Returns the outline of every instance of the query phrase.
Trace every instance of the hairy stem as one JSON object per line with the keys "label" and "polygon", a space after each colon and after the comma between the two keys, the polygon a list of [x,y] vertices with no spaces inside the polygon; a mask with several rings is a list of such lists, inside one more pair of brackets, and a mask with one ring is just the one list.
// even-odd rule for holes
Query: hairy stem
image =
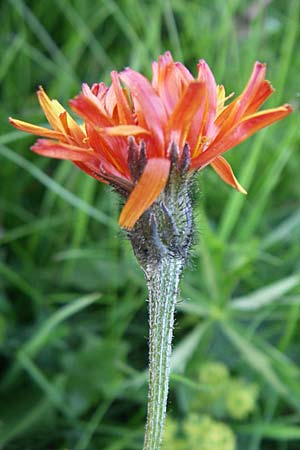
{"label": "hairy stem", "polygon": [[[190,161],[190,151],[189,146],[185,145],[180,155],[177,144],[171,143],[169,150],[171,168],[167,184],[159,197],[141,217],[128,234],[136,257],[145,274],[149,295],[149,387],[147,420],[143,450],[160,450],[166,414],[169,381],[175,306],[177,298],[180,276],[188,256],[193,236],[193,225],[192,208],[190,194],[192,178],[188,173]],[[132,170],[136,168],[138,149],[133,147],[131,160]],[[140,148],[139,155],[145,155],[145,149]]]}
{"label": "hairy stem", "polygon": [[143,450],[159,450],[161,443],[165,420],[169,383],[172,342],[174,319],[174,314],[177,297],[179,280],[183,265],[182,259],[168,256],[162,259],[159,264],[155,267],[145,271],[146,275],[149,294],[149,385],[147,420]]}

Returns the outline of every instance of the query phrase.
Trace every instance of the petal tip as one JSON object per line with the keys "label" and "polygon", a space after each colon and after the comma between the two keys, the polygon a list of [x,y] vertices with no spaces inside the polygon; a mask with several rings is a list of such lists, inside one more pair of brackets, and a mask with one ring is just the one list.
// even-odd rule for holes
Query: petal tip
{"label": "petal tip", "polygon": [[153,158],[148,160],[147,164],[141,177],[131,193],[121,212],[120,217],[118,222],[121,227],[128,230],[131,230],[142,215],[154,202],[163,190],[168,180],[170,167],[170,160],[162,158]]}
{"label": "petal tip", "polygon": [[17,119],[11,118],[13,117],[8,117],[8,122],[17,129],[23,131],[22,122]]}
{"label": "petal tip", "polygon": [[42,85],[39,85],[37,90],[37,94],[38,96],[43,95],[45,95],[45,91]]}
{"label": "petal tip", "polygon": [[293,111],[293,107],[289,104],[285,104],[284,103],[283,108],[285,108],[288,113],[291,113]]}
{"label": "petal tip", "polygon": [[256,61],[255,63],[255,67],[260,68],[266,68],[267,64],[265,63],[259,62],[261,61]]}
{"label": "petal tip", "polygon": [[125,230],[130,231],[134,228],[135,223],[133,224],[128,224],[126,218],[125,218],[120,215],[118,222],[118,224],[121,228]]}
{"label": "petal tip", "polygon": [[242,185],[239,184],[241,183],[237,183],[237,184],[236,188],[238,192],[242,193],[244,195],[248,195],[248,192],[244,189]]}

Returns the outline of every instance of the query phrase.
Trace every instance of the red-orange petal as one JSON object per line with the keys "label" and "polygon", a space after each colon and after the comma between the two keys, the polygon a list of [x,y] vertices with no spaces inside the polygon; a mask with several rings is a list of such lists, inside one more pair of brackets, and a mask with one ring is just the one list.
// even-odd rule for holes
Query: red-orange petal
{"label": "red-orange petal", "polygon": [[125,137],[139,135],[150,135],[149,131],[139,126],[131,125],[118,125],[116,126],[103,128],[102,130],[104,134],[105,133],[110,136],[123,136]]}
{"label": "red-orange petal", "polygon": [[242,93],[239,97],[237,104],[237,111],[235,117],[235,121],[240,119],[244,114],[247,109],[252,103],[255,99],[259,92],[260,88],[264,82],[266,71],[266,64],[261,63],[257,61],[254,65],[252,73],[246,87]]}
{"label": "red-orange petal", "polygon": [[[199,123],[203,122],[202,121],[206,106],[206,88],[203,82],[195,81],[190,83],[186,90],[179,101],[169,119],[168,126],[169,140],[174,141],[178,144],[180,149],[184,145],[192,123],[192,121],[196,114],[202,111],[201,117],[197,117]],[[197,141],[197,135],[194,140]]]}
{"label": "red-orange petal", "polygon": [[223,157],[219,156],[213,160],[210,165],[212,166],[215,171],[223,180],[225,182],[233,187],[238,191],[244,194],[247,194],[247,192],[238,181],[235,176],[230,165]]}
{"label": "red-orange petal", "polygon": [[120,78],[128,87],[131,95],[138,121],[138,124],[144,128],[149,129],[152,133],[153,141],[155,148],[155,156],[159,157],[164,155],[165,146],[164,135],[164,130],[167,123],[167,114],[161,99],[159,97],[150,83],[143,75],[129,68],[120,73]]}
{"label": "red-orange petal", "polygon": [[163,86],[165,76],[166,72],[174,63],[173,58],[170,51],[166,51],[164,54],[159,56],[158,61],[154,61],[152,64],[152,85],[157,92],[161,95],[161,89]]}
{"label": "red-orange petal", "polygon": [[115,71],[111,71],[112,84],[117,102],[117,106],[120,124],[134,124],[134,120],[132,112],[129,104],[128,99],[125,94],[123,89],[120,84],[119,74]]}
{"label": "red-orange petal", "polygon": [[64,134],[60,132],[43,127],[39,126],[9,117],[9,122],[16,128],[22,131],[36,135],[56,139],[62,139],[64,138]]}
{"label": "red-orange petal", "polygon": [[265,83],[266,65],[258,62],[255,62],[250,78],[243,92],[231,103],[225,108],[217,118],[215,123],[218,133],[216,140],[220,141],[222,137],[242,119],[248,108],[251,109],[253,104],[259,94],[261,87]]}
{"label": "red-orange petal", "polygon": [[259,112],[247,117],[239,123],[220,139],[216,138],[216,141],[211,143],[207,150],[203,152],[196,158],[192,162],[192,168],[202,168],[209,164],[218,156],[240,143],[261,129],[283,118],[292,112],[292,107],[287,104],[280,107]]}
{"label": "red-orange petal", "polygon": [[203,128],[203,135],[209,135],[213,126],[216,117],[217,109],[217,87],[216,82],[214,76],[207,63],[203,59],[199,61],[198,68],[198,80],[203,82],[206,86],[207,96],[207,103],[208,101],[207,110],[207,117],[206,122]]}
{"label": "red-orange petal", "polygon": [[275,90],[274,89],[271,84],[268,80],[263,80],[260,85],[258,90],[257,93],[252,101],[249,105],[244,114],[244,116],[247,116],[252,114],[256,112],[259,108]]}
{"label": "red-orange petal", "polygon": [[67,112],[68,111],[65,111],[59,115],[60,120],[64,128],[65,134],[73,139],[77,145],[81,146],[86,147],[85,140],[86,136],[79,125],[77,123]]}
{"label": "red-orange petal", "polygon": [[58,131],[63,132],[64,130],[59,118],[59,115],[65,111],[61,104],[56,100],[51,100],[47,95],[41,85],[37,92],[38,99],[41,107],[42,108],[49,123],[53,129]]}
{"label": "red-orange petal", "polygon": [[108,181],[102,178],[100,173],[97,172],[96,169],[94,169],[90,167],[86,163],[78,161],[73,161],[73,162],[78,168],[86,173],[98,181],[108,184]]}
{"label": "red-orange petal", "polygon": [[112,121],[103,111],[97,103],[93,99],[86,95],[80,94],[74,99],[69,101],[69,104],[73,111],[85,120],[90,121],[94,125],[98,127],[108,127],[113,125]]}
{"label": "red-orange petal", "polygon": [[160,56],[157,61],[152,64],[153,77],[152,78],[152,85],[162,100],[168,114],[170,115],[178,101],[181,97],[188,84],[194,80],[194,78],[185,66],[178,62],[174,62],[171,54],[168,50],[165,54]]}
{"label": "red-orange petal", "polygon": [[144,171],[137,184],[131,193],[122,211],[119,219],[119,223],[122,228],[132,229],[135,224],[145,211],[150,207],[160,194],[166,185],[168,179],[170,167],[170,161],[165,158],[153,158],[148,160],[147,164]]}
{"label": "red-orange petal", "polygon": [[127,151],[128,145],[127,140],[117,137],[110,136],[106,134],[101,130],[89,123],[86,123],[86,128],[88,139],[89,146],[95,151],[99,160],[104,163],[109,163],[115,170],[124,175],[129,175],[129,171],[127,161]]}
{"label": "red-orange petal", "polygon": [[95,159],[95,153],[90,149],[86,149],[46,139],[38,139],[36,143],[31,147],[31,150],[43,156],[74,161],[79,161],[83,162],[93,160]]}

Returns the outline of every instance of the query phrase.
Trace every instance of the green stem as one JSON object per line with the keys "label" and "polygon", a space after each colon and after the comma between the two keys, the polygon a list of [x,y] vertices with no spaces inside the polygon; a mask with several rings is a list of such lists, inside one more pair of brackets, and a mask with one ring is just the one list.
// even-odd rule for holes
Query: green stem
{"label": "green stem", "polygon": [[174,318],[174,314],[178,291],[178,286],[181,272],[183,267],[183,263],[182,259],[169,256],[162,259],[157,265],[146,270],[146,276],[149,294],[149,387],[147,420],[143,450],[159,450],[161,443],[165,420],[169,382]]}
{"label": "green stem", "polygon": [[[147,420],[143,450],[160,450],[166,414],[167,401],[169,384],[174,317],[180,277],[187,258],[192,241],[193,233],[193,222],[190,192],[192,176],[187,175],[190,163],[190,151],[189,146],[185,145],[180,155],[177,145],[173,142],[168,149],[171,165],[168,181],[159,197],[138,220],[133,229],[129,231],[129,235],[135,255],[146,276],[149,295],[149,385]],[[133,168],[138,167],[138,157],[143,156],[145,148],[141,148],[139,153],[134,154],[134,148],[131,149],[132,159],[131,164]]]}

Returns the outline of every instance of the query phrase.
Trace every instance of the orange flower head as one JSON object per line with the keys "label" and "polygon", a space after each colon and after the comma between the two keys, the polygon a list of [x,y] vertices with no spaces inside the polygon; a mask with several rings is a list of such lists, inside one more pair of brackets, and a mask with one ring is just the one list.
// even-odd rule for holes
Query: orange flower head
{"label": "orange flower head", "polygon": [[205,61],[200,60],[196,79],[182,63],[174,62],[169,51],[152,64],[153,77],[151,82],[138,72],[128,68],[119,73],[112,71],[111,76],[112,82],[109,88],[103,83],[95,84],[91,87],[83,83],[82,92],[69,103],[71,108],[84,122],[83,126],[78,124],[57,100],[50,100],[41,86],[37,93],[39,102],[51,127],[45,128],[10,118],[10,123],[19,129],[42,137],[32,147],[33,151],[45,156],[73,161],[79,168],[98,180],[112,185],[127,198],[118,223],[123,227],[131,230],[136,222],[161,194],[167,184],[174,159],[182,169],[191,173],[210,165],[224,181],[242,193],[246,193],[235,177],[229,164],[221,155],[263,128],[283,118],[291,112],[291,107],[287,104],[279,107],[257,112],[260,107],[273,92],[272,85],[265,79],[266,65],[256,62],[249,80],[243,92],[225,107],[226,96],[224,86],[216,84],[213,74]]}

